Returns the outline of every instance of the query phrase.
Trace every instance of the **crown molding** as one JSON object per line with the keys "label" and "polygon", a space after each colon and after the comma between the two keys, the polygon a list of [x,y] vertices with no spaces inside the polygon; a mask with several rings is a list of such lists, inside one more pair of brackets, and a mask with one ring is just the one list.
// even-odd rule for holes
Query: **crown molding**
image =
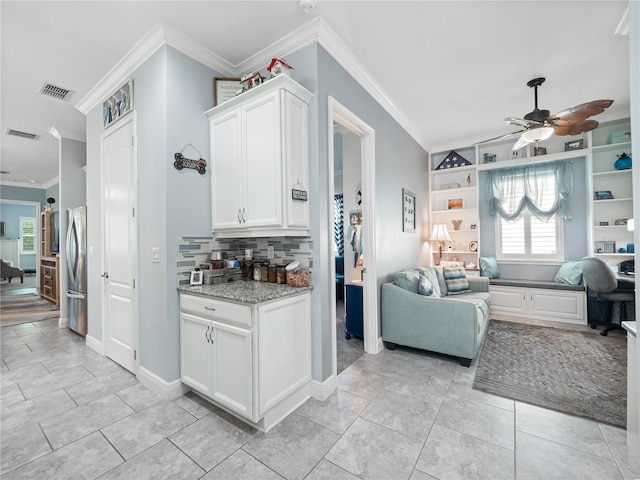
{"label": "crown molding", "polygon": [[72,134],[60,132],[56,127],[52,127],[49,131],[48,133],[54,137],[59,140],[66,139],[68,139],[80,142],[86,143],[86,138],[83,138],[79,136]]}
{"label": "crown molding", "polygon": [[44,183],[30,183],[24,182],[10,181],[0,180],[0,185],[3,186],[9,186],[25,188],[40,189],[45,189],[49,187],[44,187]]}
{"label": "crown molding", "polygon": [[236,77],[259,70],[265,69],[272,58],[283,58],[290,54],[318,41],[319,31],[322,20],[318,17],[310,21],[278,40],[267,46],[255,54],[234,66]]}
{"label": "crown molding", "polygon": [[234,65],[201,45],[174,28],[159,22],[132,47],[129,52],[74,106],[86,116],[90,110],[103,101],[132,76],[136,69],[162,46],[169,45],[190,57],[229,77],[237,77],[248,72],[264,69],[273,57],[284,57],[307,46],[317,42],[335,59],[388,114],[402,126],[416,142],[426,148],[422,143],[419,132],[407,120],[387,94],[342,40],[323,19],[317,17],[243,61]]}
{"label": "crown molding", "polygon": [[45,189],[47,189],[51,187],[60,183],[60,179],[59,176],[57,176],[47,181],[42,183],[42,187]]}
{"label": "crown molding", "polygon": [[218,55],[212,52],[172,27],[159,22],[132,47],[124,56],[74,107],[86,115],[90,110],[103,101],[132,76],[136,69],[140,67],[152,54],[165,45],[169,45],[200,62],[222,73],[231,75],[233,68],[231,64]]}
{"label": "crown molding", "polygon": [[335,32],[329,26],[325,21],[319,18],[319,26],[318,43],[340,64],[383,109],[402,126],[402,127],[416,142],[425,148],[420,139],[420,133],[407,120],[384,90],[378,84],[373,77]]}

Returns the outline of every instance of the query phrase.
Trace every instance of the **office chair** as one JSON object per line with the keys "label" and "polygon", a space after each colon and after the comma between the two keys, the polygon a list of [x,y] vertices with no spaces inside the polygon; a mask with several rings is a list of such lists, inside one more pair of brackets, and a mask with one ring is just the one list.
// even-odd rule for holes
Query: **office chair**
{"label": "office chair", "polygon": [[[634,292],[630,291],[617,291],[618,285],[618,281],[615,274],[603,260],[593,257],[584,257],[582,261],[583,278],[588,290],[595,292],[597,300],[608,302],[612,302],[612,309],[610,321],[611,325],[606,327],[600,334],[606,336],[610,330],[621,329],[621,305],[625,303],[625,314],[626,312],[626,303],[634,302]],[[595,324],[590,323],[591,328],[596,328]]]}

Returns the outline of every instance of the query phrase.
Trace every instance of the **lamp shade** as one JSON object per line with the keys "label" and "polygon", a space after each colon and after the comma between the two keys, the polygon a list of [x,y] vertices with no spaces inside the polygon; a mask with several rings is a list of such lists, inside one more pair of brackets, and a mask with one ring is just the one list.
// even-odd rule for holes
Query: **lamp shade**
{"label": "lamp shade", "polygon": [[527,130],[521,134],[521,139],[526,142],[529,143],[545,140],[551,137],[554,131],[554,127],[539,127]]}
{"label": "lamp shade", "polygon": [[440,241],[438,242],[450,241],[452,240],[448,233],[447,224],[434,224],[432,230],[429,240],[432,241]]}

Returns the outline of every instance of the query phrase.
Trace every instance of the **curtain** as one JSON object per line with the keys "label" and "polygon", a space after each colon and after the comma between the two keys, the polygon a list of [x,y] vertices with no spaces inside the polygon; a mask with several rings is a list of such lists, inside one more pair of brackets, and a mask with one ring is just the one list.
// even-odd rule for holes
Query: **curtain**
{"label": "curtain", "polygon": [[557,214],[559,218],[566,220],[571,219],[566,203],[571,198],[573,191],[573,173],[569,162],[562,161],[514,168],[494,170],[489,172],[488,195],[491,216],[498,215],[503,218],[510,221],[516,220],[526,208],[533,215],[543,221],[547,221]]}
{"label": "curtain", "polygon": [[337,250],[337,255],[342,256],[344,255],[344,202],[342,194],[334,195],[334,240]]}

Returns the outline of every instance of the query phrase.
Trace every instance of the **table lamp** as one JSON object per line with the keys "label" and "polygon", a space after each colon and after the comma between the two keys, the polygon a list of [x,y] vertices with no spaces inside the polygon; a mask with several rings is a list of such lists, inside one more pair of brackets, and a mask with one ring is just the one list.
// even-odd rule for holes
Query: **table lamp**
{"label": "table lamp", "polygon": [[447,224],[434,224],[432,230],[429,240],[432,241],[438,242],[439,255],[437,264],[439,265],[442,257],[443,246],[444,242],[452,240],[448,233]]}

